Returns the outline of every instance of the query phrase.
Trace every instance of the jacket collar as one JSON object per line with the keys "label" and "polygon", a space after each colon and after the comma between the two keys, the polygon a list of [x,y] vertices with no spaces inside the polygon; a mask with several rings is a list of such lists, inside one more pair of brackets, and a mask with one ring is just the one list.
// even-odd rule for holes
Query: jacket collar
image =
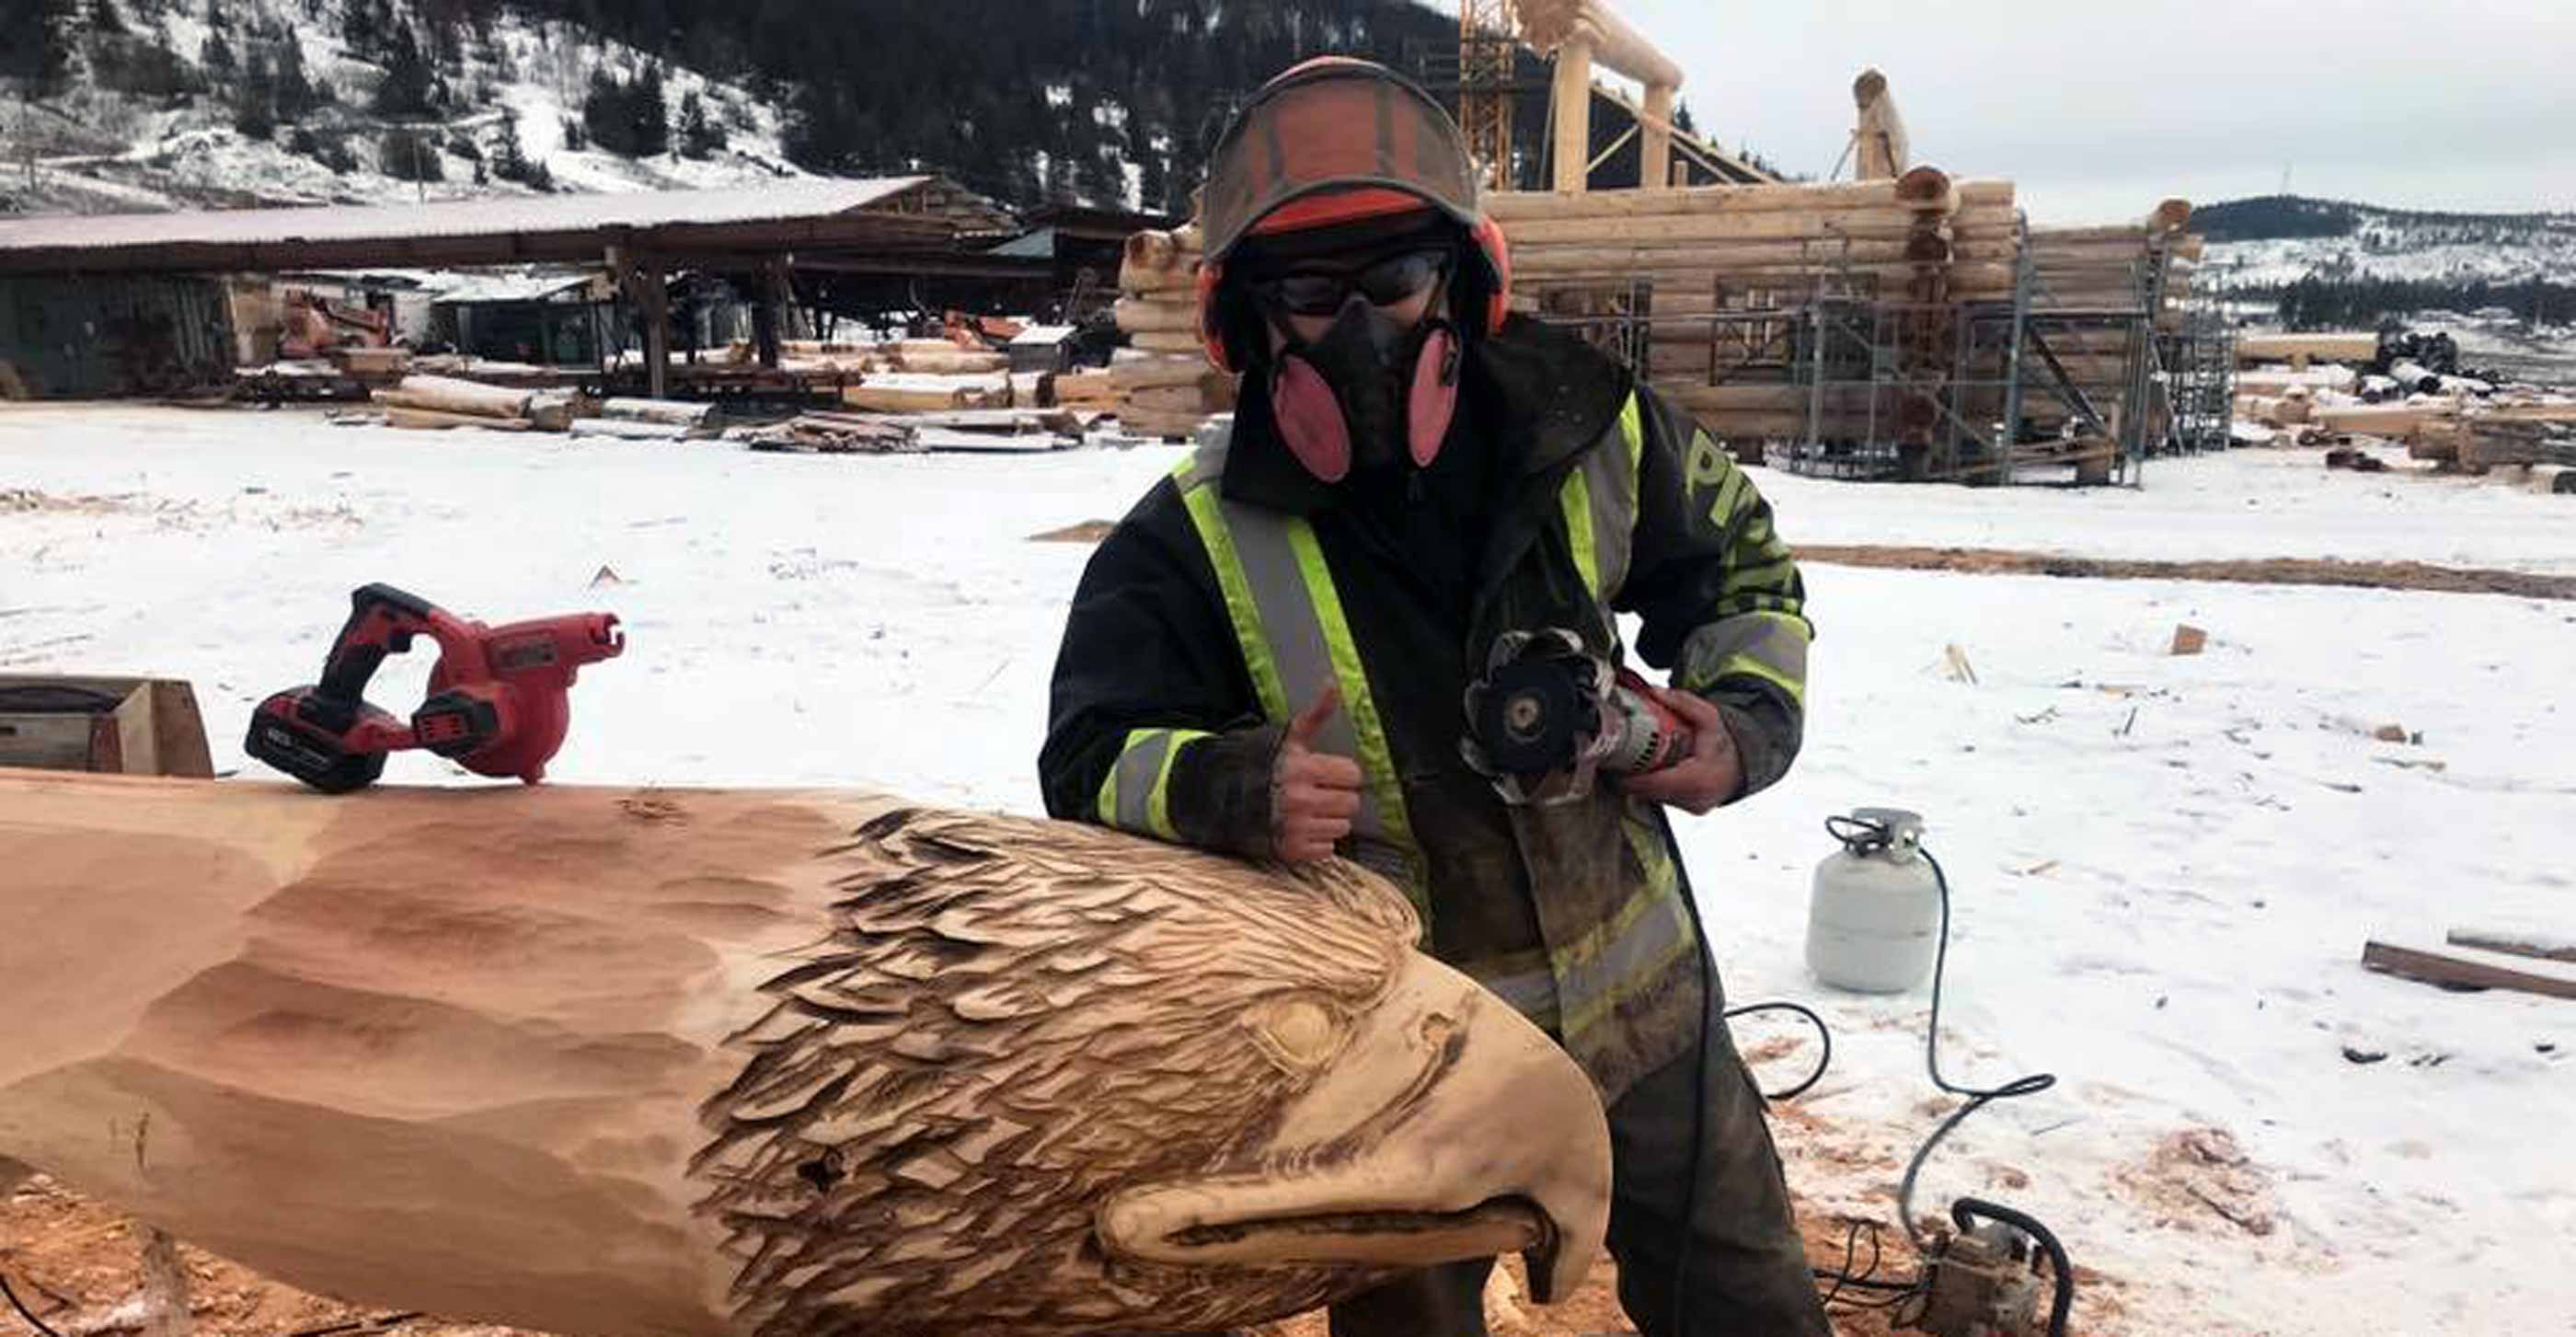
{"label": "jacket collar", "polygon": [[[1480,443],[1460,440],[1461,433],[1493,432],[1484,448],[1495,449],[1524,476],[1545,475],[1584,452],[1610,431],[1633,385],[1630,372],[1576,337],[1522,316],[1513,316],[1500,332],[1473,342],[1461,392],[1471,400],[1454,419],[1445,449],[1477,448]],[[1333,505],[1336,489],[1307,473],[1278,437],[1263,369],[1256,367],[1242,377],[1221,487],[1227,499],[1302,517]]]}

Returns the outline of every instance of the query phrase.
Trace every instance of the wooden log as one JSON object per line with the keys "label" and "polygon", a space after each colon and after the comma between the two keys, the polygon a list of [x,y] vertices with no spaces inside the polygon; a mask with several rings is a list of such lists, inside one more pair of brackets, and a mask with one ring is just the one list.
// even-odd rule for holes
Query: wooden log
{"label": "wooden log", "polygon": [[1186,332],[1195,330],[1197,322],[1196,306],[1173,302],[1151,302],[1122,297],[1116,301],[1113,310],[1118,329],[1132,333],[1145,331]]}
{"label": "wooden log", "polygon": [[687,428],[706,427],[717,406],[711,403],[612,397],[601,403],[601,413],[605,418],[677,425]]}
{"label": "wooden log", "polygon": [[2169,198],[2159,202],[2145,217],[2144,226],[2149,233],[2159,235],[2179,233],[2188,223],[2194,209],[2189,201],[2179,198]]}
{"label": "wooden log", "polygon": [[2310,420],[2328,430],[2386,436],[2401,436],[2428,423],[2449,419],[2454,413],[2453,407],[2445,403],[2371,406],[2319,405],[2311,409]]}
{"label": "wooden log", "polygon": [[693,1334],[1206,1332],[1250,1326],[1356,1292],[1403,1268],[1527,1248],[1542,1284],[1570,1296],[1598,1254],[1608,1212],[1609,1138],[1592,1083],[1543,1033],[1459,973],[1413,950],[1421,925],[1391,885],[1343,861],[1282,872],[1090,826],[933,808],[855,792],[573,788],[376,789],[339,800],[276,784],[0,774],[0,846],[13,922],[0,939],[0,1154],[242,1265],[347,1302],[552,1332]]}
{"label": "wooden log", "polygon": [[1126,337],[1128,347],[1154,353],[1195,356],[1204,362],[1204,350],[1201,338],[1193,326],[1186,330],[1149,330],[1129,333]]}
{"label": "wooden log", "polygon": [[2388,373],[2397,383],[2401,390],[2412,393],[2437,393],[2441,387],[2441,378],[2416,362],[2400,360],[2391,362]]}
{"label": "wooden log", "polygon": [[936,389],[902,388],[869,384],[843,387],[842,401],[853,407],[876,412],[900,413],[916,411],[934,411],[968,407],[966,392],[960,388]]}
{"label": "wooden log", "polygon": [[1210,369],[1204,358],[1164,357],[1117,363],[1108,370],[1109,382],[1122,393],[1145,388],[1178,385],[1195,385]]}
{"label": "wooden log", "polygon": [[2550,997],[2576,999],[2576,978],[2514,969],[2468,958],[2401,947],[2373,940],[2366,943],[2361,963],[2369,970],[2447,987],[2474,989],[2498,988]]}
{"label": "wooden log", "polygon": [[534,390],[496,386],[451,377],[417,374],[406,376],[398,386],[373,392],[374,401],[393,407],[495,418],[525,418]]}
{"label": "wooden log", "polygon": [[600,437],[639,440],[682,440],[691,436],[693,428],[680,423],[614,418],[582,418],[570,423],[569,432],[576,437]]}
{"label": "wooden log", "polygon": [[[1695,187],[1656,191],[1597,191],[1574,195],[1555,192],[1498,192],[1484,197],[1484,209],[1517,241],[1516,225],[1542,220],[1628,218],[1656,216],[1896,208],[1902,204],[1894,182],[1885,180],[1848,183],[1738,185]],[[2014,186],[2006,180],[1951,181],[1950,195],[1960,210],[1990,210],[2008,216],[2014,203]]]}
{"label": "wooden log", "polygon": [[1198,252],[1197,227],[1193,224],[1185,228],[1172,230],[1146,230],[1130,235],[1122,247],[1122,269],[1165,270],[1187,267],[1196,263]]}
{"label": "wooden log", "polygon": [[2485,420],[2536,423],[2576,423],[2576,400],[2555,400],[2506,403],[2490,403],[2477,408],[2474,415]]}
{"label": "wooden log", "polygon": [[1856,78],[1853,89],[1857,114],[1854,143],[1855,177],[1864,180],[1893,179],[1908,169],[1910,148],[1905,126],[1890,93],[1885,75],[1873,67]]}
{"label": "wooden log", "polygon": [[894,362],[898,369],[905,372],[942,375],[962,375],[1007,372],[1010,365],[1008,354],[959,350],[950,352],[908,351],[900,353]]}
{"label": "wooden log", "polygon": [[1209,411],[1199,386],[1195,382],[1185,385],[1151,386],[1127,392],[1126,402],[1137,410],[1152,414],[1204,414]]}
{"label": "wooden log", "polygon": [[1843,237],[1806,236],[1764,239],[1731,239],[1669,244],[1637,241],[1627,235],[1601,235],[1582,240],[1542,243],[1513,241],[1514,276],[1534,264],[1539,272],[1561,267],[1566,257],[1600,253],[1646,255],[1662,267],[1715,270],[1753,266],[1848,261],[1870,263],[1905,261],[1910,238],[1903,236],[1862,239]]}
{"label": "wooden log", "polygon": [[1620,245],[1643,248],[1695,245],[1718,241],[1869,239],[1904,240],[1915,232],[1915,215],[1900,207],[1830,211],[1768,211],[1635,217],[1612,220],[1584,217],[1529,221],[1508,229],[1516,264],[1522,251],[1536,252],[1557,245]]}
{"label": "wooden log", "polygon": [[437,410],[389,407],[384,410],[388,426],[412,430],[438,430],[465,428],[515,432],[534,430],[535,424],[528,419],[493,417],[475,414],[442,412]]}
{"label": "wooden log", "polygon": [[1164,413],[1123,406],[1117,415],[1121,428],[1133,435],[1171,439],[1186,439],[1192,436],[1206,419],[1207,415],[1198,413]]}

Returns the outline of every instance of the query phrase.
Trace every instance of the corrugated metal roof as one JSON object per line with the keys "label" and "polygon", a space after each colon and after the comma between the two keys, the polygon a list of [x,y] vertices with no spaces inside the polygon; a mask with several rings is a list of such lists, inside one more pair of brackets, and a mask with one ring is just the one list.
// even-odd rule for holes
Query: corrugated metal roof
{"label": "corrugated metal roof", "polygon": [[586,288],[592,280],[585,275],[477,275],[446,286],[433,297],[436,304],[543,301],[566,291]]}
{"label": "corrugated metal roof", "polygon": [[241,244],[507,235],[517,233],[776,221],[848,212],[868,207],[934,179],[926,175],[852,180],[797,179],[737,189],[556,195],[361,207],[338,206],[111,215],[46,216],[0,221],[0,250],[142,246],[170,243]]}

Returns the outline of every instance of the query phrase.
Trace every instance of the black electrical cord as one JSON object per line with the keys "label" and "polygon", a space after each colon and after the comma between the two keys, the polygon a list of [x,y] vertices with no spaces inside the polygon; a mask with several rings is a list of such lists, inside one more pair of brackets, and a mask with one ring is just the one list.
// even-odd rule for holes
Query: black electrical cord
{"label": "black electrical cord", "polygon": [[0,1295],[4,1295],[11,1306],[24,1321],[43,1337],[62,1337],[59,1333],[36,1316],[25,1304],[10,1286],[5,1274],[0,1274]]}
{"label": "black electrical cord", "polygon": [[1805,1079],[1781,1091],[1763,1093],[1766,1103],[1793,1099],[1811,1089],[1821,1080],[1830,1065],[1832,1054],[1832,1039],[1830,1029],[1819,1015],[1804,1005],[1787,1001],[1771,1001],[1728,1009],[1722,1014],[1727,1021],[1742,1016],[1772,1011],[1790,1011],[1803,1017],[1815,1028],[1821,1044],[1820,1055],[1813,1069]]}
{"label": "black electrical cord", "polygon": [[1925,1248],[1925,1236],[1912,1211],[1912,1195],[1919,1172],[1933,1150],[1965,1119],[1993,1101],[2030,1095],[2052,1088],[2057,1082],[2053,1073],[2031,1074],[1992,1088],[1972,1088],[1956,1084],[1943,1077],[1938,1058],[1941,1007],[1943,1000],[1951,916],[1950,893],[1942,867],[1929,850],[1916,848],[1932,869],[1938,890],[1941,915],[1926,1043],[1927,1072],[1935,1086],[1946,1093],[1968,1097],[1967,1102],[1935,1128],[1912,1156],[1900,1185],[1899,1204],[1900,1220],[1919,1250]]}

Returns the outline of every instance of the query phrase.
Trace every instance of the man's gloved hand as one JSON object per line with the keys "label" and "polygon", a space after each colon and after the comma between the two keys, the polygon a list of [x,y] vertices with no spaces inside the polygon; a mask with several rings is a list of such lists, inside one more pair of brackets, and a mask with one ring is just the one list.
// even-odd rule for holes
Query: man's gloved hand
{"label": "man's gloved hand", "polygon": [[1331,857],[1337,840],[1349,834],[1360,805],[1364,777],[1360,765],[1350,758],[1313,750],[1314,739],[1341,704],[1337,688],[1328,688],[1288,728],[1274,763],[1271,797],[1272,846],[1275,857],[1285,862],[1305,862]]}
{"label": "man's gloved hand", "polygon": [[1658,699],[1687,722],[1692,731],[1692,753],[1679,763],[1659,770],[1623,777],[1619,782],[1624,792],[1700,815],[1739,797],[1746,783],[1743,762],[1718,706],[1694,692],[1672,689],[1657,692]]}

